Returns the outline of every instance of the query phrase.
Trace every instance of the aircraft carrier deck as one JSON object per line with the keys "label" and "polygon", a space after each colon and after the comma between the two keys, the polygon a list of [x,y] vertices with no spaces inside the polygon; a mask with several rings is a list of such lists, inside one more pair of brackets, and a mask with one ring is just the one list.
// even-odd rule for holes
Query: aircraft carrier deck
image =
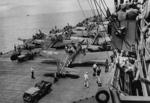
{"label": "aircraft carrier deck", "polygon": [[[51,81],[52,83],[53,79],[54,78],[42,76],[44,75],[43,74],[56,71],[56,67],[55,65],[45,64],[41,63],[41,62],[40,58],[35,58],[35,60],[25,62],[21,63],[13,62],[9,59],[9,54],[1,56],[0,59],[0,85],[0,103],[23,103],[23,96],[22,98],[24,91],[25,91],[29,88],[33,86],[34,86],[35,83],[41,80]],[[93,77],[92,74],[93,71],[91,67],[74,67],[73,69],[79,70],[80,74],[80,78],[78,79],[74,79],[68,78],[60,79],[57,83],[52,86],[52,92],[40,99],[38,103],[72,103],[73,101],[77,101],[84,98],[94,96],[97,91],[98,87],[96,81],[96,77]],[[103,67],[102,69],[101,78],[103,85],[109,85],[109,84],[111,80],[111,71],[113,70],[109,70],[109,72],[105,74]],[[83,84],[84,79],[83,78],[83,73],[85,72],[88,71],[89,73],[89,79],[90,84],[89,88],[84,87]],[[35,68],[35,75],[36,79],[31,79],[31,75],[30,68],[33,67]],[[107,56],[106,53],[99,53],[99,56],[102,57]]]}

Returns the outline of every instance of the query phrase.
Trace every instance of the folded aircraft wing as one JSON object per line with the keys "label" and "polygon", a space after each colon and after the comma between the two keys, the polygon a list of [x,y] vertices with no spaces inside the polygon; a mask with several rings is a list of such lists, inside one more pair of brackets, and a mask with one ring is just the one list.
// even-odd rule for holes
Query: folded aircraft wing
{"label": "folded aircraft wing", "polygon": [[79,64],[84,64],[87,65],[85,64],[89,65],[93,65],[95,63],[100,64],[104,64],[106,58],[110,58],[108,57],[113,53],[111,52],[96,52],[92,53],[86,53],[86,55],[81,54],[77,57],[76,58],[73,62],[72,65],[77,64],[81,65]]}

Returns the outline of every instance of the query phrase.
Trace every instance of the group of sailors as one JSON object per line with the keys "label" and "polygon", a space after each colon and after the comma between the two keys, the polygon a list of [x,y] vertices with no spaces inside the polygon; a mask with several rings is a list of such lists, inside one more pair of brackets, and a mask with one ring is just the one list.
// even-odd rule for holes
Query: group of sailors
{"label": "group of sailors", "polygon": [[142,3],[139,3],[138,0],[133,0],[132,2],[127,0],[125,3],[122,3],[118,5],[116,5],[116,9],[115,13],[113,13],[111,17],[114,18],[111,20],[116,21],[120,22],[119,23],[119,27],[122,26],[124,26],[124,22],[122,21],[129,20],[138,20],[139,19],[138,16],[141,12],[140,11],[141,7],[142,9]]}
{"label": "group of sailors", "polygon": [[114,62],[116,63],[116,67],[118,71],[118,81],[119,79],[118,84],[119,86],[121,91],[130,95],[138,95],[142,96],[143,95],[142,93],[142,89],[140,81],[140,72],[138,64],[139,64],[137,58],[136,50],[135,49],[135,45],[132,45],[131,50],[132,51],[116,50],[115,49],[114,53],[115,51],[114,56],[116,59]]}
{"label": "group of sailors", "polygon": [[97,78],[97,82],[98,86],[101,86],[102,85],[100,76],[101,72],[101,70],[100,66],[97,66],[97,64],[94,64],[93,67],[93,76],[96,76]]}
{"label": "group of sailors", "polygon": [[[125,10],[134,9],[138,9],[139,10],[142,4],[142,2],[138,0],[127,0],[124,2],[116,3],[116,11],[123,10],[124,9]],[[123,1],[124,1],[125,0],[123,0]]]}
{"label": "group of sailors", "polygon": [[[98,87],[102,86],[101,77],[100,79],[101,70],[100,65],[99,67],[96,63],[92,65],[94,66],[92,67],[93,71],[93,77],[96,77],[96,82],[98,86]],[[88,88],[89,86],[89,77],[88,72],[85,72],[84,77],[84,86]]]}

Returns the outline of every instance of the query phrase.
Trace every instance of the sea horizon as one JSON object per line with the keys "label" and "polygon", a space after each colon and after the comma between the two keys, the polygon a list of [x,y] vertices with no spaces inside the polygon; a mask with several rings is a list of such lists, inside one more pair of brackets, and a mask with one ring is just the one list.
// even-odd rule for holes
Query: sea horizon
{"label": "sea horizon", "polygon": [[39,29],[46,34],[48,34],[50,30],[56,26],[61,29],[69,23],[70,25],[74,26],[79,22],[80,22],[86,18],[89,17],[93,16],[91,12],[92,11],[85,10],[87,11],[83,11],[86,13],[86,17],[84,16],[82,11],[67,12],[63,12],[59,13],[60,12],[52,13],[47,13],[32,15],[33,14],[28,14],[17,16],[0,17],[0,23],[1,21],[0,28],[0,43],[2,44],[0,47],[0,52],[7,52],[13,49],[14,45],[17,45],[22,43],[18,40],[16,39],[21,38],[26,38],[24,39],[32,38],[32,34],[33,36]]}

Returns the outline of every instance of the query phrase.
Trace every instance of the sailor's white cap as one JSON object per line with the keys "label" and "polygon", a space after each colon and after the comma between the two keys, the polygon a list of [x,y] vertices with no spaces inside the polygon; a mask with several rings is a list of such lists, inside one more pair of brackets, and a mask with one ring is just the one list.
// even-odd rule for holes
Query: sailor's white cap
{"label": "sailor's white cap", "polygon": [[92,66],[95,68],[97,67],[96,63]]}

